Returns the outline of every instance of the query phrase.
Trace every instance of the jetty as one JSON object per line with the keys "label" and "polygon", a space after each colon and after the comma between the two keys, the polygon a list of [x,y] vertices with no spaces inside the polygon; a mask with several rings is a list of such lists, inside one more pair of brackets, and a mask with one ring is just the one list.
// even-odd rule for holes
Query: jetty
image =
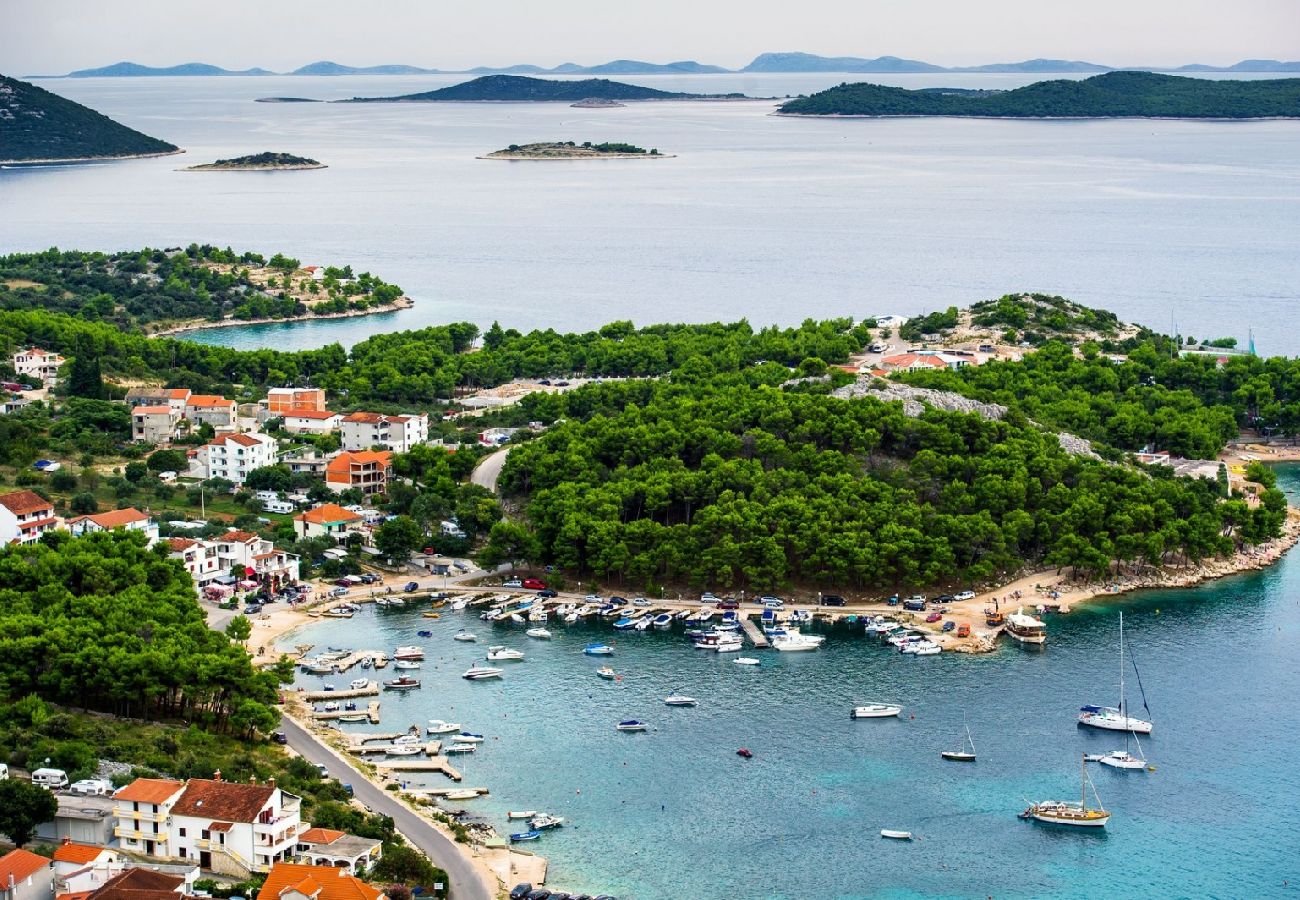
{"label": "jetty", "polygon": [[399,773],[424,772],[440,772],[458,783],[463,777],[459,771],[452,767],[448,759],[442,756],[434,756],[423,760],[396,760],[376,764],[376,769],[387,776]]}
{"label": "jetty", "polygon": [[757,648],[761,649],[770,647],[770,642],[755,622],[747,615],[747,614],[738,616],[739,622],[746,635],[754,645]]}
{"label": "jetty", "polygon": [[444,788],[404,788],[403,793],[419,796],[436,797],[442,797],[452,792],[472,791],[481,796],[488,796],[490,792],[488,788],[442,787]]}
{"label": "jetty", "polygon": [[336,720],[345,716],[366,715],[370,724],[380,724],[380,701],[371,701],[364,712],[357,710],[342,710],[327,712],[312,712],[313,720],[320,721]]}
{"label": "jetty", "polygon": [[372,680],[363,688],[350,688],[341,690],[325,691],[305,691],[300,694],[303,699],[310,702],[324,700],[352,699],[356,698],[379,695],[380,691],[379,682]]}
{"label": "jetty", "polygon": [[[358,743],[349,747],[349,752],[355,755],[363,756],[369,754],[387,754],[392,750],[401,748],[410,745],[402,745],[389,742],[383,743]],[[421,747],[422,752],[427,756],[432,757],[438,755],[441,750],[442,742],[436,740],[425,743]]]}

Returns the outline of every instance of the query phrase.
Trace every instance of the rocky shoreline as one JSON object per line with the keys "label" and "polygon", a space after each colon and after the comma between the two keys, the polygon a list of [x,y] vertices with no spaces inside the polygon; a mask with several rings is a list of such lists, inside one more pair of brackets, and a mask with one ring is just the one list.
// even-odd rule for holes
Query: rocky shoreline
{"label": "rocky shoreline", "polygon": [[340,319],[397,312],[414,307],[414,302],[410,297],[402,296],[392,303],[379,307],[373,307],[363,310],[350,310],[339,312],[315,314],[288,318],[260,318],[243,320],[225,319],[219,322],[195,322],[164,328],[150,333],[151,337],[174,336],[197,331],[252,325],[281,324],[301,323],[319,320]]}

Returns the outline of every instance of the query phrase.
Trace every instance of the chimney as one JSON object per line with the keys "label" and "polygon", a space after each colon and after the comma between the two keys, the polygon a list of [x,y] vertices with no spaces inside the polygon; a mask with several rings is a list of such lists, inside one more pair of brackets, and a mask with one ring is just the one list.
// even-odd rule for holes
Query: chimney
{"label": "chimney", "polygon": [[272,777],[268,779],[268,785],[272,788],[276,788],[276,778]]}
{"label": "chimney", "polygon": [[67,845],[71,843],[71,839],[70,836],[63,836],[61,843],[63,845]]}
{"label": "chimney", "polygon": [[214,772],[212,780],[218,782],[222,781],[221,769],[218,769]]}

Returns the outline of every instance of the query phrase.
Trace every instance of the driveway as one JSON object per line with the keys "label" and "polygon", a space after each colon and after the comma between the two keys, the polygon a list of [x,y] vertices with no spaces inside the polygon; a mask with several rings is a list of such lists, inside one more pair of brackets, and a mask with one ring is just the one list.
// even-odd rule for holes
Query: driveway
{"label": "driveway", "polygon": [[471,482],[495,493],[497,483],[507,456],[512,448],[507,446],[488,455],[481,460],[471,473]]}
{"label": "driveway", "polygon": [[281,726],[291,748],[312,763],[324,765],[333,777],[352,785],[357,799],[373,812],[391,816],[398,829],[412,844],[424,852],[433,863],[447,872],[452,889],[448,895],[459,900],[494,900],[496,886],[489,886],[477,868],[464,857],[455,842],[393,797],[370,782],[347,761],[320,743],[295,721],[287,716],[282,719]]}

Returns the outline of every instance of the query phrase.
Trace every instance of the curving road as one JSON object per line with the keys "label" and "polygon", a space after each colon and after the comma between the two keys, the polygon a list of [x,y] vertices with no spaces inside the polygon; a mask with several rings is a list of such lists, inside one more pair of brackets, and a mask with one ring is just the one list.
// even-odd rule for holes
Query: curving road
{"label": "curving road", "polygon": [[497,483],[507,456],[512,448],[509,445],[482,458],[471,473],[471,482],[495,493]]}
{"label": "curving road", "polygon": [[290,747],[312,763],[324,765],[334,777],[353,786],[355,797],[372,811],[392,817],[399,831],[437,865],[448,873],[451,889],[448,896],[461,900],[492,900],[496,895],[495,886],[488,885],[477,868],[465,858],[456,843],[390,795],[377,787],[346,760],[318,741],[293,719],[284,716],[280,727],[286,736]]}

